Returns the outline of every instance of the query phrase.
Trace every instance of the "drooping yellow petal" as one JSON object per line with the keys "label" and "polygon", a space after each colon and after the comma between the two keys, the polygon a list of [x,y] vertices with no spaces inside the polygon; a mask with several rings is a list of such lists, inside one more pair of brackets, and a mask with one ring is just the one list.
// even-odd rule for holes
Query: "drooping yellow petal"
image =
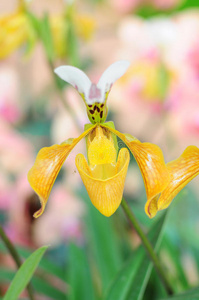
{"label": "drooping yellow petal", "polygon": [[158,210],[161,210],[167,208],[170,204],[173,199],[185,186],[187,184],[195,177],[199,174],[199,149],[195,146],[190,146],[185,149],[185,150],[181,156],[177,159],[167,164],[167,167],[169,171],[170,175],[170,181],[166,188],[165,189],[161,194],[159,199],[158,200]]}
{"label": "drooping yellow petal", "polygon": [[97,168],[101,168],[102,176],[99,175],[99,169],[97,171],[90,168],[85,158],[81,153],[76,156],[76,165],[89,196],[94,206],[104,215],[108,217],[112,215],[116,211],[120,204],[122,199],[123,192],[125,180],[130,158],[129,151],[125,148],[120,150],[117,162],[115,165],[111,164],[107,164],[97,165]]}
{"label": "drooping yellow petal", "polygon": [[122,134],[114,129],[110,128],[108,129],[118,136],[128,147],[134,156],[136,160],[141,171],[145,186],[146,190],[147,198],[147,202],[145,208],[146,213],[150,218],[154,216],[158,210],[157,205],[157,200],[159,195],[165,188],[168,184],[170,179],[170,175],[168,169],[165,164],[163,154],[160,148],[156,145],[149,143],[142,143],[135,138],[127,134]]}
{"label": "drooping yellow petal", "polygon": [[40,199],[41,205],[41,209],[34,214],[35,218],[39,217],[43,212],[49,196],[53,185],[64,162],[70,152],[80,140],[90,132],[95,126],[93,126],[77,138],[75,139],[70,139],[60,145],[54,145],[50,147],[46,147],[41,149],[37,155],[35,163],[28,173],[28,180],[30,184],[33,189],[38,195]]}

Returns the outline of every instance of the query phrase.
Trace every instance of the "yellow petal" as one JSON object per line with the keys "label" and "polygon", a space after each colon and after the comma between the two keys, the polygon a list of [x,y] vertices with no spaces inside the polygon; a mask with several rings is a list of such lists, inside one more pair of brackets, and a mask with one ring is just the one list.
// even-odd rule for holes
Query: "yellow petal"
{"label": "yellow petal", "polygon": [[146,213],[149,217],[153,217],[157,211],[157,200],[159,195],[165,188],[168,184],[170,179],[170,175],[168,169],[165,164],[163,154],[160,148],[156,145],[149,143],[142,143],[136,139],[136,138],[126,134],[126,135],[119,132],[114,129],[109,128],[109,130],[118,136],[128,147],[134,156],[136,160],[141,171],[145,186],[146,190],[147,198],[147,202],[145,208]]}
{"label": "yellow petal", "polygon": [[[76,165],[89,196],[94,206],[104,215],[108,217],[112,215],[116,211],[120,204],[122,199],[123,192],[125,180],[130,158],[129,151],[124,148],[120,150],[117,163],[115,166],[111,164],[100,165],[108,175],[112,174],[112,177],[102,176],[106,179],[99,179],[100,176],[96,176],[95,171],[96,170],[92,171],[90,167],[89,167],[85,158],[81,153],[76,156]],[[112,171],[114,167],[114,172]]]}
{"label": "yellow petal", "polygon": [[40,199],[41,205],[41,209],[34,214],[35,218],[39,217],[43,212],[53,185],[64,162],[66,158],[70,152],[80,140],[90,132],[95,126],[93,126],[77,138],[75,139],[69,139],[68,141],[64,142],[60,145],[54,145],[50,147],[46,147],[41,149],[37,155],[35,163],[28,173],[28,180],[30,184],[33,189],[38,195]]}
{"label": "yellow petal", "polygon": [[199,174],[199,149],[195,146],[190,146],[185,149],[185,150],[181,156],[177,159],[167,164],[167,167],[169,171],[170,175],[170,181],[166,188],[165,189],[161,194],[157,204],[158,204],[158,210],[161,210],[167,208],[170,204],[173,199],[185,186],[187,184],[195,177]]}

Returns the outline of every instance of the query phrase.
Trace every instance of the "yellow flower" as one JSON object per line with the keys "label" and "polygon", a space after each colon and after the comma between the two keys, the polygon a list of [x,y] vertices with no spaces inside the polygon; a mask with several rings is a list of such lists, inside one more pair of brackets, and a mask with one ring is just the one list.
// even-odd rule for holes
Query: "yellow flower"
{"label": "yellow flower", "polygon": [[122,197],[126,175],[130,158],[129,151],[125,148],[121,149],[117,158],[117,153],[112,136],[109,130],[98,125],[88,136],[88,157],[89,165],[84,156],[80,154],[76,156],[76,165],[88,193],[93,204],[103,215],[108,216],[112,215],[120,205]]}
{"label": "yellow flower", "polygon": [[0,59],[7,57],[9,55],[24,44],[26,42],[31,39],[33,39],[33,33],[31,30],[31,28],[28,17],[25,12],[25,11],[20,9],[16,12],[8,15],[2,16],[0,18]]}
{"label": "yellow flower", "polygon": [[96,21],[91,16],[87,15],[79,15],[75,14],[75,25],[77,33],[78,36],[85,40],[89,40],[92,36],[96,26]]}
{"label": "yellow flower", "polygon": [[[199,174],[199,148],[193,146],[189,146],[180,157],[172,162],[165,164],[163,155],[161,149],[156,145],[149,143],[142,143],[134,137],[128,134],[123,134],[115,130],[114,124],[111,122],[104,123],[107,115],[107,106],[106,108],[107,97],[113,83],[125,73],[129,65],[127,61],[118,61],[110,66],[103,74],[97,84],[92,83],[86,75],[80,70],[71,66],[63,66],[56,69],[55,73],[59,75],[62,79],[73,85],[78,91],[86,104],[88,116],[92,124],[87,124],[83,133],[77,139],[69,139],[60,145],[55,145],[41,149],[38,154],[35,163],[28,174],[28,179],[32,187],[39,196],[41,203],[41,209],[33,215],[38,218],[43,212],[49,196],[51,189],[64,162],[70,152],[82,138],[86,137],[88,162],[82,154],[78,154],[75,161],[76,165],[93,205],[105,216],[111,216],[117,209],[121,203],[126,175],[130,158],[129,149],[134,156],[142,174],[146,190],[147,200],[145,207],[145,212],[150,218],[154,217],[159,210],[164,209],[168,206],[179,191],[191,180]],[[124,142],[128,148],[122,148],[118,154],[117,140],[116,135]]]}
{"label": "yellow flower", "polygon": [[[44,38],[46,28],[42,29],[44,25],[42,18],[41,20],[31,13],[29,13],[23,2],[16,12],[8,15],[0,16],[0,60],[6,57],[23,45],[29,41],[29,48],[32,49],[38,37]],[[94,31],[95,27],[95,21],[92,17],[85,15],[76,14],[75,7],[71,6],[68,6],[66,11],[64,10],[61,14],[49,16],[49,24],[52,35],[53,46],[56,56],[62,58],[68,55],[69,48],[68,44],[70,40],[70,29],[74,27],[74,33],[72,33],[75,37],[83,39],[85,41],[89,39],[92,35]],[[48,35],[46,39],[51,39]]]}
{"label": "yellow flower", "polygon": [[95,23],[94,19],[88,16],[84,15],[77,15],[73,9],[71,7],[71,12],[69,13],[68,11],[68,17],[64,14],[52,16],[50,16],[50,25],[52,33],[53,43],[55,52],[58,57],[64,57],[68,55],[68,51],[69,45],[67,45],[69,41],[69,30],[72,24],[73,27],[74,25],[75,34],[78,38],[82,38],[84,41],[90,39],[94,31],[95,27]]}

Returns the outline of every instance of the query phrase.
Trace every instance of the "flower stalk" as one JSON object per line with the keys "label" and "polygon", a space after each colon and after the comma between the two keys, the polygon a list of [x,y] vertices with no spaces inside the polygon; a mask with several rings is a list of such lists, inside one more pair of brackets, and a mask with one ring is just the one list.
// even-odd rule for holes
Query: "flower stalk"
{"label": "flower stalk", "polygon": [[[1,225],[0,227],[0,236],[2,239],[4,243],[10,254],[14,260],[18,269],[19,269],[22,263],[19,255],[16,249],[10,240],[7,236],[5,232],[2,227]],[[33,294],[33,290],[31,284],[28,284],[27,287],[27,291],[29,295],[30,300],[34,300],[35,299]]]}
{"label": "flower stalk", "polygon": [[156,270],[159,275],[162,282],[168,295],[172,295],[174,293],[169,281],[168,280],[166,276],[162,266],[156,254],[153,249],[152,245],[143,231],[136,218],[129,206],[127,202],[123,197],[121,204],[124,211],[127,217],[133,226],[135,230],[140,238],[144,247]]}

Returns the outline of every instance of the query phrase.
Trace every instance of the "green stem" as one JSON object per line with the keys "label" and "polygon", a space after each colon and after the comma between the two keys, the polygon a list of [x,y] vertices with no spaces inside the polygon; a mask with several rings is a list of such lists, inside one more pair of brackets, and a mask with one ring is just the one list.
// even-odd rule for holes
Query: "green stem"
{"label": "green stem", "polygon": [[[2,239],[4,243],[14,260],[18,268],[20,268],[21,264],[22,264],[21,261],[20,257],[16,249],[12,243],[7,236],[5,232],[2,227],[1,225],[0,228],[0,236]],[[34,300],[33,290],[31,285],[29,284],[27,285],[27,289],[29,296],[29,298],[32,300]]]}
{"label": "green stem", "polygon": [[150,242],[140,226],[135,216],[131,210],[128,204],[124,198],[123,198],[121,204],[129,220],[132,224],[133,226],[140,238],[146,251],[154,265],[155,268],[158,273],[163,284],[168,294],[171,295],[174,293],[168,280],[166,276],[162,266],[155,252],[154,251],[152,246]]}

